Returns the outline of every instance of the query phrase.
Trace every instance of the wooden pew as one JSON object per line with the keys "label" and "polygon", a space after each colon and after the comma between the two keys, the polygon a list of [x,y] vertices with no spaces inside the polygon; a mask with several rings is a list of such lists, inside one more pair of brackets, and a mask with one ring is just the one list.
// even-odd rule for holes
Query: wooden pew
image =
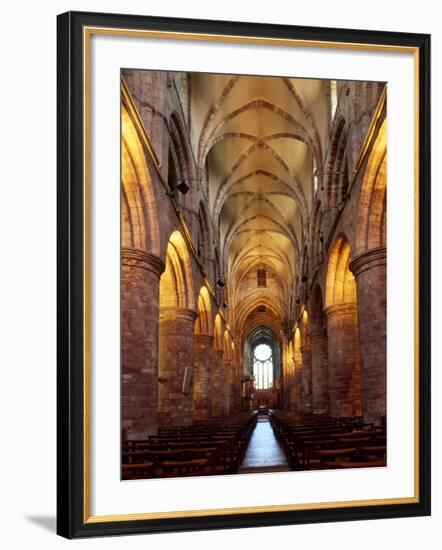
{"label": "wooden pew", "polygon": [[[135,479],[139,477],[174,477],[192,475],[206,475],[236,473],[239,466],[242,461],[247,445],[257,421],[257,413],[245,413],[233,418],[204,425],[178,426],[173,426],[160,429],[158,435],[152,436],[145,440],[134,440],[122,442],[122,464],[123,478]],[[142,469],[141,464],[152,463],[152,467]]]}

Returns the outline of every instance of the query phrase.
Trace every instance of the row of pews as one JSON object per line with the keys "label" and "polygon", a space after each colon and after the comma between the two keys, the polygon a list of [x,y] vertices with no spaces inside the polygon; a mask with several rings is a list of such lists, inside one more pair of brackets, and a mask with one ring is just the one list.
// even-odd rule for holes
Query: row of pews
{"label": "row of pews", "polygon": [[307,415],[278,411],[270,411],[269,416],[274,433],[285,452],[288,461],[293,470],[336,469],[345,468],[380,467],[386,465],[386,433],[385,429],[363,421],[360,417],[346,418],[332,418],[325,416]]}
{"label": "row of pews", "polygon": [[189,476],[199,476],[236,473],[244,457],[244,454],[257,421],[257,412],[246,413],[204,424],[195,424],[187,426],[175,426],[160,428],[158,435],[152,436],[145,440],[128,440],[122,442],[122,480],[146,478],[165,478]]}

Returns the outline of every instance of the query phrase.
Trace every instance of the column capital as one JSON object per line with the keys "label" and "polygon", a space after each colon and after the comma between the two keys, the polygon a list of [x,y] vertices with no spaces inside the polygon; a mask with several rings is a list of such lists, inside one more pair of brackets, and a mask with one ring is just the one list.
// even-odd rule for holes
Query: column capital
{"label": "column capital", "polygon": [[195,334],[195,340],[205,344],[212,345],[214,338],[212,335],[202,334]]}
{"label": "column capital", "polygon": [[320,328],[318,329],[314,329],[310,331],[309,332],[309,337],[312,341],[312,339],[326,338],[327,334],[325,329],[324,328]]}
{"label": "column capital", "polygon": [[357,306],[355,302],[348,302],[346,303],[341,303],[330,306],[324,309],[325,314],[329,317],[336,315],[357,314]]}
{"label": "column capital", "polygon": [[176,307],[164,307],[160,309],[160,320],[187,320],[193,324],[197,318],[197,314],[194,310],[186,308]]}
{"label": "column capital", "polygon": [[159,276],[165,271],[165,264],[158,256],[151,254],[139,249],[122,247],[121,252],[121,265],[145,269],[154,273]]}
{"label": "column capital", "polygon": [[357,278],[363,272],[378,266],[386,266],[386,246],[369,249],[354,257],[349,266],[350,269]]}

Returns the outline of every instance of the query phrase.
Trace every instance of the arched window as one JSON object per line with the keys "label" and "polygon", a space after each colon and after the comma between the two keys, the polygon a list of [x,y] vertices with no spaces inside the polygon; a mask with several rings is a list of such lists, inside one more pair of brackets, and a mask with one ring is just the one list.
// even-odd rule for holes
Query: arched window
{"label": "arched window", "polygon": [[273,387],[273,360],[271,347],[267,344],[262,343],[255,347],[253,355],[253,365],[254,385],[256,389],[268,389]]}

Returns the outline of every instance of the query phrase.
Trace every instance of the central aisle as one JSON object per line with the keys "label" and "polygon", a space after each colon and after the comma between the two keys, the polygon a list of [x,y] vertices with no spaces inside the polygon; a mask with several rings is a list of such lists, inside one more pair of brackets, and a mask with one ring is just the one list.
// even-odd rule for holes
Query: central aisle
{"label": "central aisle", "polygon": [[279,445],[275,437],[268,418],[259,419],[254,430],[243,461],[237,473],[251,473],[285,471],[291,471],[283,451]]}

